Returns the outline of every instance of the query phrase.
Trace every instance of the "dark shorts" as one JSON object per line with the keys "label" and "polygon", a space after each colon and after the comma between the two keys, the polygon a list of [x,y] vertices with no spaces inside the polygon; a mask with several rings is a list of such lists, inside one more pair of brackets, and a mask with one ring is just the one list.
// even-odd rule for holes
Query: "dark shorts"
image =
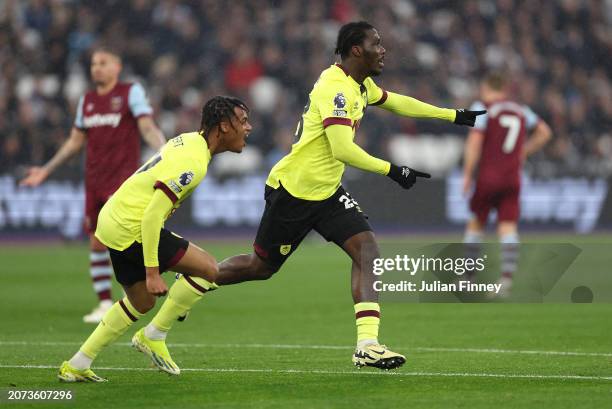
{"label": "dark shorts", "polygon": [[85,195],[85,221],[84,226],[87,233],[94,233],[96,229],[99,212],[114,192],[114,190],[108,189],[102,189],[86,188]]}
{"label": "dark shorts", "polygon": [[[146,280],[146,270],[144,264],[143,248],[141,243],[135,242],[125,250],[120,251],[109,248],[110,256],[117,281],[125,286],[130,286],[137,282]],[[158,249],[158,256],[160,273],[166,271],[178,263],[185,253],[189,245],[188,241],[166,229],[162,229],[160,233],[160,237]]]}
{"label": "dark shorts", "polygon": [[481,225],[485,225],[487,221],[491,209],[496,209],[498,222],[503,221],[518,222],[520,211],[519,199],[520,191],[520,185],[508,186],[501,186],[482,184],[478,184],[470,201],[470,209],[477,218]]}
{"label": "dark shorts", "polygon": [[313,229],[323,236],[327,241],[331,241],[340,246],[349,238],[358,233],[372,230],[367,220],[367,216],[363,213],[358,204],[342,186],[329,198],[321,201],[312,201],[295,198],[281,186],[277,190],[266,185],[265,194],[266,204],[254,244],[255,253],[274,269],[278,269],[296,249],[309,232]]}

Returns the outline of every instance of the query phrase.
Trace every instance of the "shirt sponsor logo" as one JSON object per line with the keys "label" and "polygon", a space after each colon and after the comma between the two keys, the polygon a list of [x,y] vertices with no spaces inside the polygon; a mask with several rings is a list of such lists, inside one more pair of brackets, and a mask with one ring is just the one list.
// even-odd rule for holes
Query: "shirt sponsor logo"
{"label": "shirt sponsor logo", "polygon": [[189,171],[184,173],[179,177],[179,181],[182,186],[186,186],[191,183],[192,179],[193,181],[194,173],[191,171]]}
{"label": "shirt sponsor logo", "polygon": [[91,128],[105,126],[110,126],[116,128],[119,124],[121,120],[121,114],[117,113],[112,114],[97,114],[89,116],[84,116],[83,123],[85,128]]}

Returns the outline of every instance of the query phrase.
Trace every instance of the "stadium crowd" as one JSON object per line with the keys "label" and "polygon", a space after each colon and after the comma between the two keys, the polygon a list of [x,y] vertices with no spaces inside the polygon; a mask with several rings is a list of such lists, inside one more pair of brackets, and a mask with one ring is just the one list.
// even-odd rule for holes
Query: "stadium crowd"
{"label": "stadium crowd", "polygon": [[[167,137],[198,127],[202,102],[216,94],[233,94],[246,99],[251,106],[254,130],[249,140],[262,157],[261,168],[266,170],[290,148],[296,124],[317,75],[334,61],[335,36],[341,23],[364,18],[379,28],[387,52],[383,76],[376,81],[384,87],[443,107],[468,107],[477,96],[478,80],[488,69],[503,69],[512,79],[515,94],[552,125],[555,141],[538,157],[536,171],[543,175],[577,174],[612,175],[612,0],[465,0],[331,0],[268,0],[223,2],[215,0],[188,1],[112,0],[103,1],[41,0],[5,0],[0,3],[0,174],[16,172],[24,165],[44,163],[66,138],[73,120],[78,98],[88,87],[89,51],[98,44],[111,45],[123,55],[123,78],[140,81],[147,91],[159,124]],[[404,119],[373,109],[358,133],[359,142],[374,154],[384,154],[390,136],[401,133],[410,135],[456,133],[458,129],[444,123]],[[81,162],[76,159],[57,174],[80,173]]]}

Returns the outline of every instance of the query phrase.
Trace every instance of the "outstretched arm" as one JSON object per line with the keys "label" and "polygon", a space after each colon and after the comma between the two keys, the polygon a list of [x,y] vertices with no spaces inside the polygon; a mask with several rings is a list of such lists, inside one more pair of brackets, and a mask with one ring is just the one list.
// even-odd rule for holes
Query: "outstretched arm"
{"label": "outstretched arm", "polygon": [[52,172],[69,158],[81,150],[85,142],[86,136],[85,132],[73,126],[69,137],[62,145],[53,157],[42,167],[32,167],[28,169],[27,176],[19,183],[23,186],[39,186]]}
{"label": "outstretched arm", "polygon": [[417,177],[430,178],[429,174],[415,170],[405,166],[397,166],[381,159],[371,156],[360,147],[353,142],[351,128],[345,125],[332,125],[326,128],[326,132],[334,158],[346,164],[363,170],[388,176],[403,187],[404,189],[408,189],[412,187],[416,181]]}
{"label": "outstretched arm", "polygon": [[362,170],[384,175],[388,174],[390,167],[390,163],[381,159],[371,156],[353,141],[352,130],[349,126],[343,125],[329,125],[325,130],[331,149],[333,157],[339,161]]}
{"label": "outstretched arm", "polygon": [[382,108],[399,115],[417,118],[433,118],[445,120],[460,125],[474,126],[474,123],[477,116],[486,113],[486,111],[472,111],[462,109],[458,110],[438,107],[421,101],[411,97],[398,94],[391,92],[383,91],[383,95],[380,100],[372,105],[378,105]]}
{"label": "outstretched arm", "polygon": [[437,107],[414,98],[391,92],[383,91],[383,96],[380,102],[373,105],[378,105],[384,109],[399,115],[417,118],[434,118],[446,120],[451,122],[455,120],[455,110],[451,109]]}

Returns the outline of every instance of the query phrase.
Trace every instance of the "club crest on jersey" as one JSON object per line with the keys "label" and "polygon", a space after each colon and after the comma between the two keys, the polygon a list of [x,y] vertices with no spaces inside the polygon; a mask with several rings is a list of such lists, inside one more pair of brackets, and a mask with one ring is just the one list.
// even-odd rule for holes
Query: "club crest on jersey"
{"label": "club crest on jersey", "polygon": [[279,250],[281,255],[285,256],[286,255],[291,251],[291,245],[289,244],[285,245],[281,245]]}
{"label": "club crest on jersey", "polygon": [[91,112],[94,108],[94,104],[90,102],[90,103],[87,104],[85,109],[87,112]]}
{"label": "club crest on jersey", "polygon": [[115,111],[119,111],[121,109],[123,102],[123,98],[120,96],[115,96],[111,98],[110,102],[111,110]]}
{"label": "club crest on jersey", "polygon": [[185,172],[179,176],[179,181],[182,186],[187,186],[193,180],[194,174],[192,171],[187,171],[189,172]]}

